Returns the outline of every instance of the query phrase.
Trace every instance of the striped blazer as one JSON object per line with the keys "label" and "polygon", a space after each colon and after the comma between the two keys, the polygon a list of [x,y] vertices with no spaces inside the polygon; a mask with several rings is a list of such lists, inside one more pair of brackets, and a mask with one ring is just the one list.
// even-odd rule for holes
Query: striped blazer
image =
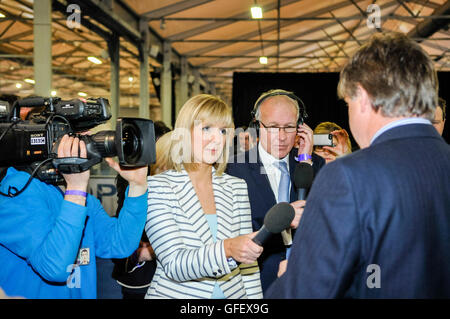
{"label": "striped blazer", "polygon": [[251,215],[247,191],[247,186],[244,180],[225,174],[217,177],[213,167],[213,189],[216,207],[217,221],[217,241],[214,242],[208,223],[189,177],[185,169],[180,172],[171,170],[148,178],[149,193],[148,198],[148,212],[145,230],[156,255],[157,263],[157,268],[150,286],[145,298],[211,298],[215,283],[219,284],[226,298],[262,298],[259,269],[257,263],[236,265],[234,261],[227,260],[223,243],[224,239],[231,238],[252,232]]}

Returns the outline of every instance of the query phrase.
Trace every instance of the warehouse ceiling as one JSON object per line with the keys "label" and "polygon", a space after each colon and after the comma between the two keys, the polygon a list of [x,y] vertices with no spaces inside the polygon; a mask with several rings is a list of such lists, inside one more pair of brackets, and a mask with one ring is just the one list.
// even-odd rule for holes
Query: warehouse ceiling
{"label": "warehouse ceiling", "polygon": [[[53,0],[52,28],[53,84],[57,95],[65,98],[74,97],[83,92],[91,96],[109,96],[110,70],[107,40],[112,31],[120,34],[120,79],[121,107],[139,107],[139,49],[135,42],[141,41],[139,31],[143,24],[150,31],[150,70],[154,78],[158,77],[162,63],[162,42],[168,42],[173,50],[173,70],[175,79],[179,77],[180,62],[184,57],[188,62],[189,85],[192,86],[194,72],[200,72],[203,87],[214,86],[215,92],[231,102],[233,72],[338,72],[357,48],[375,32],[394,31],[406,33],[418,41],[433,59],[438,71],[450,71],[449,50],[450,46],[449,11],[450,1],[440,0],[381,0],[377,1],[343,0],[171,0],[158,1],[152,0],[95,0],[71,1]],[[8,1],[0,0],[0,94],[8,93],[23,96],[33,93],[33,61],[33,1],[25,0]],[[72,3],[80,3],[82,15],[82,27],[68,28],[66,7]],[[257,5],[262,8],[263,18],[253,20],[249,8]],[[158,105],[157,86],[150,82],[151,104]],[[90,56],[96,56],[102,63],[98,65],[86,60]],[[259,63],[262,56],[267,57],[267,64]]]}

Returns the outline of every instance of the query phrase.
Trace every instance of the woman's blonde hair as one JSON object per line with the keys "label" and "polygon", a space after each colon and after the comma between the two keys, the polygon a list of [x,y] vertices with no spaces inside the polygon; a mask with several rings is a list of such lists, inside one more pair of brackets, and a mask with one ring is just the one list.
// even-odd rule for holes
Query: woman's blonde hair
{"label": "woman's blonde hair", "polygon": [[174,130],[172,131],[169,155],[167,165],[169,169],[174,169],[180,172],[183,166],[186,170],[196,170],[196,165],[193,157],[191,136],[194,126],[200,122],[204,125],[216,125],[226,128],[226,141],[221,156],[215,164],[216,174],[220,176],[225,170],[229,155],[229,147],[233,137],[234,127],[231,108],[222,100],[215,96],[207,94],[200,94],[189,99],[182,107],[176,120]]}
{"label": "woman's blonde hair", "polygon": [[150,175],[155,175],[163,172],[168,169],[168,165],[170,152],[169,153],[171,142],[171,136],[172,132],[170,131],[163,135],[157,140],[155,148],[156,148],[156,162],[150,166]]}

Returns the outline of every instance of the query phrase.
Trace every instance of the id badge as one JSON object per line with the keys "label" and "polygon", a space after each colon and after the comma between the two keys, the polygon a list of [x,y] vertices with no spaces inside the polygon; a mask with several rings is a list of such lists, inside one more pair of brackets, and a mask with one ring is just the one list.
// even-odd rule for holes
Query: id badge
{"label": "id badge", "polygon": [[79,251],[79,253],[77,259],[77,264],[81,266],[86,265],[88,265],[90,262],[90,252],[89,248],[81,248]]}

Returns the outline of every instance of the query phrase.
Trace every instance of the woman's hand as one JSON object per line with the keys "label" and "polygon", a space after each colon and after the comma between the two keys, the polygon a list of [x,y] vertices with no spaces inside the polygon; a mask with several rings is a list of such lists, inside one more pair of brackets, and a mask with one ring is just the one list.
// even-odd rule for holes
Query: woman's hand
{"label": "woman's hand", "polygon": [[226,256],[227,258],[231,257],[237,261],[242,263],[249,264],[254,263],[261,254],[263,250],[263,248],[252,241],[252,238],[257,234],[254,231],[253,233],[232,238],[224,240],[224,245]]}

